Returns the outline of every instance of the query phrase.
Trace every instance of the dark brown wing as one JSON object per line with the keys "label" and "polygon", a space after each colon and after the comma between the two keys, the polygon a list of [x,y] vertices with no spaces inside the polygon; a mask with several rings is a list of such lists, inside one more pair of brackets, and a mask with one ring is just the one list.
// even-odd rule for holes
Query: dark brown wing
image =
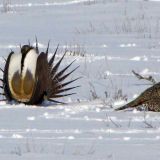
{"label": "dark brown wing", "polygon": [[44,95],[46,94],[47,86],[48,86],[48,82],[49,68],[46,54],[44,53],[42,53],[38,56],[36,69],[35,80],[35,84],[33,94],[31,98],[31,99],[28,104],[37,104],[41,103],[44,99]]}

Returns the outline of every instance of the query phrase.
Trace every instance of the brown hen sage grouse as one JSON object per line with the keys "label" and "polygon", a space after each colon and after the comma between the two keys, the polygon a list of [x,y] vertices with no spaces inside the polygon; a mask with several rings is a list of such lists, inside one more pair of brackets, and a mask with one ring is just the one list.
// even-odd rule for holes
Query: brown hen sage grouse
{"label": "brown hen sage grouse", "polygon": [[127,104],[121,107],[116,109],[117,111],[119,110],[123,110],[129,108],[136,108],[140,106],[141,105],[142,105],[146,108],[145,109],[149,111],[160,112],[160,82],[151,87],[146,90],[142,93],[134,100]]}
{"label": "brown hen sage grouse", "polygon": [[54,99],[60,98],[65,96],[69,96],[76,93],[66,93],[66,92],[78,87],[80,86],[65,88],[70,84],[80,78],[75,79],[65,82],[66,78],[72,74],[78,67],[71,71],[67,72],[68,68],[71,66],[74,61],[64,68],[59,71],[59,67],[64,57],[66,52],[64,54],[56,64],[55,62],[55,58],[58,48],[56,48],[55,52],[48,62],[48,56],[49,42],[47,49],[45,53],[43,52],[39,53],[38,44],[36,40],[36,47],[29,45],[25,45],[21,47],[20,53],[15,53],[12,51],[7,58],[5,66],[4,71],[1,69],[4,73],[3,79],[1,79],[3,84],[1,87],[4,91],[3,95],[5,96],[7,101],[11,101],[14,100],[18,102],[27,104],[32,105],[40,104],[45,100],[51,101],[57,103],[62,103]]}

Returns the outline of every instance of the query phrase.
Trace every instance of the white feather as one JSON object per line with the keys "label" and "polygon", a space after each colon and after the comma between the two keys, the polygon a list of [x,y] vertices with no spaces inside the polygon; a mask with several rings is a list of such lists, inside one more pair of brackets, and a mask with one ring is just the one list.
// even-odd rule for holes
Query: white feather
{"label": "white feather", "polygon": [[15,73],[18,71],[20,74],[21,70],[21,63],[22,55],[20,54],[12,54],[12,56],[11,56],[8,70],[8,80],[10,81]]}
{"label": "white feather", "polygon": [[38,55],[35,50],[36,49],[33,49],[29,51],[26,56],[24,61],[24,65],[22,73],[22,77],[24,78],[26,74],[27,70],[29,70],[33,76],[34,78],[35,76],[36,67]]}

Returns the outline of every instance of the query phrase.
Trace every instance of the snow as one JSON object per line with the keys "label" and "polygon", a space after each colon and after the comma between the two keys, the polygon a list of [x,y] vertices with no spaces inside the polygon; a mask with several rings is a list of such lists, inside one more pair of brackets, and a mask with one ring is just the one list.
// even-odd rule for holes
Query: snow
{"label": "snow", "polygon": [[[58,159],[110,159],[110,154],[117,159],[128,159],[132,153],[132,159],[138,158],[155,159],[159,156],[159,142],[160,126],[159,122],[160,118],[158,113],[146,113],[145,117],[143,112],[122,112],[113,112],[113,110],[108,108],[107,110],[97,101],[93,102],[87,102],[80,104],[61,105],[45,107],[36,107],[20,105],[13,106],[11,105],[7,107],[1,105],[0,120],[1,129],[0,130],[1,140],[0,147],[0,157],[3,159],[8,159],[13,156],[16,159],[23,158],[42,159],[46,158],[51,159],[53,158]],[[68,111],[71,109],[75,111],[74,114]],[[134,153],[130,151],[134,149]]]}
{"label": "snow", "polygon": [[142,159],[149,160],[155,160],[159,159],[160,137],[160,118],[159,113],[147,112],[128,109],[127,111],[115,112],[114,109],[125,104],[136,97],[143,91],[151,85],[148,81],[138,80],[132,73],[132,69],[145,76],[152,75],[158,82],[160,73],[159,65],[160,59],[160,33],[159,26],[160,2],[149,0],[127,0],[99,0],[95,1],[83,0],[12,0],[8,14],[3,12],[2,0],[1,0],[0,11],[0,65],[3,69],[5,61],[2,57],[7,57],[11,49],[18,53],[21,45],[30,43],[35,47],[35,36],[37,37],[40,50],[44,52],[50,39],[49,59],[53,54],[55,49],[59,43],[58,55],[56,57],[57,62],[62,55],[66,48],[68,51],[61,67],[63,67],[75,60],[71,70],[80,65],[80,67],[70,78],[84,77],[73,84],[76,85],[81,85],[81,87],[74,90],[78,93],[70,97],[63,98],[60,100],[69,103],[65,105],[56,105],[45,101],[41,106],[28,106],[14,103],[8,104],[4,101],[0,101],[0,159],[6,160],[29,159],[48,159],[69,160],[73,159],[80,160],[138,160]]}

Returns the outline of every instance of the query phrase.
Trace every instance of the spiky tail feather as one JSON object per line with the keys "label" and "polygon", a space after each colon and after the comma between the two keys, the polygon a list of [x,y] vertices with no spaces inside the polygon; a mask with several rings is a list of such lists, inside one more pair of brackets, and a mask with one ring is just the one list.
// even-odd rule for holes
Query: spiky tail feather
{"label": "spiky tail feather", "polygon": [[[67,86],[70,84],[71,84],[80,78],[82,77],[80,77],[66,82],[65,80],[75,71],[79,68],[79,66],[68,72],[67,71],[70,67],[75,61],[75,60],[68,65],[66,67],[59,71],[59,66],[60,68],[61,63],[64,58],[66,54],[66,51],[57,63],[55,63],[55,57],[57,53],[59,45],[58,45],[52,57],[51,58],[48,63],[49,69],[49,84],[47,90],[47,97],[48,101],[51,101],[57,103],[63,103],[56,100],[55,99],[55,98],[59,98],[72,95],[76,93],[64,93],[66,92],[74,89],[80,87],[80,86],[71,87],[65,88]],[[48,45],[46,53],[48,52],[49,44],[48,42]]]}

